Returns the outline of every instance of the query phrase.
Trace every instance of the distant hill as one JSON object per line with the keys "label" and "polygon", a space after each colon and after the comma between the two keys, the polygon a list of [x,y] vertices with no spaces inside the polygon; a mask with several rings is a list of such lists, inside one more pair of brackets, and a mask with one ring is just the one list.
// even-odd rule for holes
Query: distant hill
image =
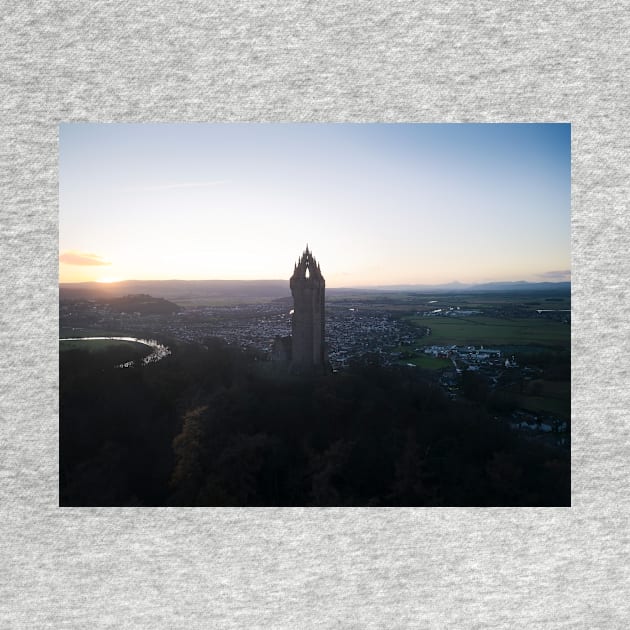
{"label": "distant hill", "polygon": [[386,291],[423,292],[432,293],[436,292],[461,293],[496,291],[564,291],[571,292],[571,282],[539,282],[513,281],[511,282],[496,282],[473,284],[468,284],[457,282],[436,285],[418,284],[394,285],[384,285],[369,287],[354,288],[350,287],[344,288],[330,289],[331,292],[355,292]]}
{"label": "distant hill", "polygon": [[[77,299],[106,299],[119,298],[132,294],[145,294],[174,301],[201,298],[213,298],[250,299],[257,298],[276,299],[290,296],[289,280],[246,280],[240,281],[222,280],[130,280],[116,283],[62,283],[59,288],[61,301]],[[388,285],[364,287],[331,288],[327,290],[332,294],[355,292],[391,291],[420,292],[450,292],[517,291],[546,291],[553,290],[570,292],[571,282],[517,282],[496,282],[477,284],[467,284],[456,282],[437,285],[416,284],[402,285]]]}
{"label": "distant hill", "polygon": [[100,300],[104,303],[108,304],[112,311],[120,313],[139,313],[142,315],[164,315],[173,314],[181,309],[178,305],[163,298],[158,298],[143,294],[133,294],[118,298],[108,298]]}
{"label": "distant hill", "polygon": [[565,290],[570,292],[571,286],[571,282],[536,282],[536,283],[521,281],[515,282],[500,282],[484,283],[476,285],[467,290],[482,291],[521,291],[544,290]]}
{"label": "distant hill", "polygon": [[265,280],[243,281],[219,280],[131,280],[115,283],[99,283],[95,282],[77,283],[61,283],[59,289],[61,301],[76,299],[99,299],[123,297],[130,294],[148,294],[152,296],[174,301],[185,299],[220,297],[239,298],[273,298],[289,296],[290,292],[288,280]]}

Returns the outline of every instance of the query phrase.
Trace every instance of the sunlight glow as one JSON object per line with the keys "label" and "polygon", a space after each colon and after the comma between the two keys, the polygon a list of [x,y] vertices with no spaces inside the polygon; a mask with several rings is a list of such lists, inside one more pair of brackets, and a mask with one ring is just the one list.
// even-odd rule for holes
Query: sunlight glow
{"label": "sunlight glow", "polygon": [[565,279],[570,274],[570,144],[571,132],[569,124],[130,124],[65,123],[60,125],[59,182],[60,281],[113,283],[126,279],[228,280],[287,279],[305,243],[312,244],[329,287],[348,287],[473,282]]}
{"label": "sunlight glow", "polygon": [[122,278],[106,276],[96,280],[96,282],[101,283],[107,283],[105,284],[120,282],[122,281]]}

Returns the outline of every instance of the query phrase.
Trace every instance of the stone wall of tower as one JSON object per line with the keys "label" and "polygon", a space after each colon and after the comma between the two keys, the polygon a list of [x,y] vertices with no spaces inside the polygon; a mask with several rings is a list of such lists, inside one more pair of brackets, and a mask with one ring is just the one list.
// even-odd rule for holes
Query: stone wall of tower
{"label": "stone wall of tower", "polygon": [[325,281],[321,273],[319,266],[307,247],[296,265],[290,281],[290,286],[294,301],[294,310],[292,322],[292,364],[295,369],[306,370],[325,367]]}

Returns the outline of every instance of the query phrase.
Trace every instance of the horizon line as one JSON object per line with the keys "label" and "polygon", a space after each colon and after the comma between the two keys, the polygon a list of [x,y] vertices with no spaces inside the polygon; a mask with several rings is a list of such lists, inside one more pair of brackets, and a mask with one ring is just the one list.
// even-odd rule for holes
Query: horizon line
{"label": "horizon line", "polygon": [[[571,284],[571,280],[534,280],[494,280],[470,282],[452,281],[437,283],[409,282],[386,284],[375,284],[340,286],[330,287],[328,288],[361,288],[410,287],[418,286],[429,287],[454,286],[458,285],[463,286],[471,286],[491,284]],[[109,282],[95,280],[68,282],[59,281],[57,285],[84,285],[88,284],[107,285],[117,285],[132,282],[284,282],[289,283],[289,279],[279,278],[228,279],[218,278],[208,278],[186,279],[175,278],[157,279],[141,279],[134,278]]]}

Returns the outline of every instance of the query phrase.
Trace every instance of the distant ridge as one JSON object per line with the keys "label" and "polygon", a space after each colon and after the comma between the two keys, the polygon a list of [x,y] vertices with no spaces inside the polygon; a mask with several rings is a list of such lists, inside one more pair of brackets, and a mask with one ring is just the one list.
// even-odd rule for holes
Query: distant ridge
{"label": "distant ridge", "polygon": [[562,290],[570,291],[571,286],[571,282],[538,282],[516,281],[505,281],[501,282],[493,282],[474,284],[469,284],[458,282],[454,282],[436,285],[418,284],[394,285],[383,285],[372,287],[366,287],[359,289],[353,289],[349,288],[346,290],[364,290],[395,291],[460,292],[506,291]]}
{"label": "distant ridge", "polygon": [[196,298],[200,297],[253,298],[271,298],[282,297],[290,295],[288,280],[244,280],[240,281],[230,280],[129,280],[120,282],[108,283],[89,282],[77,283],[59,283],[60,300],[75,299],[87,299],[121,297],[132,294],[146,294],[171,300]]}
{"label": "distant ridge", "polygon": [[[60,300],[114,298],[134,294],[145,294],[170,300],[202,298],[223,298],[238,299],[265,298],[272,299],[290,296],[289,284],[288,280],[131,280],[113,283],[84,282],[80,283],[63,283],[59,284]],[[435,285],[420,284],[388,285],[361,287],[332,288],[327,290],[332,294],[355,292],[393,292],[397,291],[434,293],[439,292],[461,293],[499,291],[547,291],[551,290],[571,292],[571,282],[536,282],[514,281],[512,282],[494,282],[475,284],[468,284],[457,282]]]}

